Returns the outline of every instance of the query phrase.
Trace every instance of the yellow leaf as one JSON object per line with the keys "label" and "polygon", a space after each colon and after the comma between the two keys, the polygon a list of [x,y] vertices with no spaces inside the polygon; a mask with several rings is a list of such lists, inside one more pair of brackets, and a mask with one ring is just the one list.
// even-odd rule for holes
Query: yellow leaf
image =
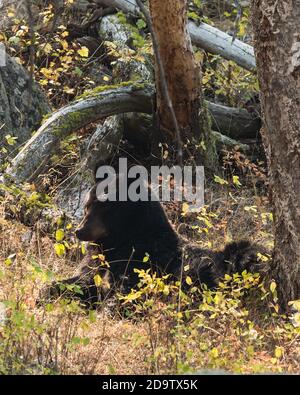
{"label": "yellow leaf", "polygon": [[68,42],[65,40],[61,40],[60,42],[64,50],[67,50],[69,45],[68,46]]}
{"label": "yellow leaf", "polygon": [[219,354],[219,353],[217,348],[213,348],[210,352],[211,357],[216,358],[218,358]]}
{"label": "yellow leaf", "polygon": [[260,260],[263,262],[265,262],[269,261],[269,257],[264,255],[260,253],[257,253],[257,256],[259,259]]}
{"label": "yellow leaf", "polygon": [[14,137],[10,135],[7,135],[5,136],[7,144],[11,146],[15,145],[16,143],[17,137]]}
{"label": "yellow leaf", "polygon": [[88,57],[89,55],[89,49],[87,47],[83,46],[82,48],[77,51],[80,56],[83,57]]}
{"label": "yellow leaf", "polygon": [[242,185],[239,180],[239,176],[233,176],[233,184],[239,187]]}
{"label": "yellow leaf", "polygon": [[297,313],[293,315],[293,324],[296,328],[300,328],[300,314],[298,311]]}
{"label": "yellow leaf", "polygon": [[40,71],[45,77],[49,79],[52,75],[52,70],[50,70],[46,68],[41,68]]}
{"label": "yellow leaf", "polygon": [[50,54],[50,53],[52,50],[52,45],[49,43],[47,43],[44,47],[43,49],[46,54]]}
{"label": "yellow leaf", "polygon": [[15,14],[14,10],[10,9],[7,13],[8,17],[12,18],[16,15]]}
{"label": "yellow leaf", "polygon": [[277,287],[276,282],[272,281],[274,282],[271,282],[270,286],[270,290],[273,294],[275,292],[276,288]]}
{"label": "yellow leaf", "polygon": [[277,362],[277,359],[275,358],[271,358],[271,362],[274,366]]}
{"label": "yellow leaf", "polygon": [[43,86],[47,85],[48,84],[48,80],[44,79],[42,80],[40,80],[39,83]]}
{"label": "yellow leaf", "polygon": [[68,94],[74,94],[75,91],[74,88],[64,87],[63,91]]}
{"label": "yellow leaf", "polygon": [[189,210],[189,205],[187,203],[183,203],[182,206],[182,211],[184,214],[188,212]]}
{"label": "yellow leaf", "polygon": [[62,229],[58,229],[55,234],[56,241],[59,242],[63,240],[64,238],[64,230]]}
{"label": "yellow leaf", "polygon": [[192,285],[192,281],[191,277],[187,276],[186,278],[186,282],[188,285]]}
{"label": "yellow leaf", "polygon": [[283,354],[283,348],[278,346],[277,347],[276,345],[274,354],[277,359],[281,358]]}
{"label": "yellow leaf", "polygon": [[103,281],[100,275],[98,274],[94,276],[94,282],[96,286],[96,287],[100,287]]}
{"label": "yellow leaf", "polygon": [[6,266],[10,266],[12,263],[12,259],[8,257],[9,258],[6,258],[4,262]]}
{"label": "yellow leaf", "polygon": [[65,254],[66,250],[65,246],[63,245],[65,244],[58,243],[57,242],[54,246],[55,251],[58,256],[61,257]]}
{"label": "yellow leaf", "polygon": [[289,302],[289,305],[292,305],[295,310],[300,311],[300,299],[298,300],[296,300]]}
{"label": "yellow leaf", "polygon": [[149,261],[149,255],[145,254],[147,255],[143,258],[143,263],[145,263]]}

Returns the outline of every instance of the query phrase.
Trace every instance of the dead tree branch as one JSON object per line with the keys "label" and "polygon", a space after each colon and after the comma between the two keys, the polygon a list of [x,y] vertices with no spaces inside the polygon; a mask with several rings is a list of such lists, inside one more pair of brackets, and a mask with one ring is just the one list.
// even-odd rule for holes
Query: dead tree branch
{"label": "dead tree branch", "polygon": [[[15,182],[33,181],[44,169],[60,141],[71,133],[91,123],[112,115],[129,112],[135,112],[152,113],[152,103],[155,92],[153,85],[141,84],[137,84],[93,92],[60,109],[51,115],[47,120],[27,143],[13,160],[7,174],[11,176]],[[218,132],[227,133],[233,138],[237,138],[243,136],[244,138],[256,136],[259,132],[259,128],[253,115],[242,109],[229,108],[211,103],[206,102],[212,118],[212,128]],[[242,131],[246,131],[245,135]]]}

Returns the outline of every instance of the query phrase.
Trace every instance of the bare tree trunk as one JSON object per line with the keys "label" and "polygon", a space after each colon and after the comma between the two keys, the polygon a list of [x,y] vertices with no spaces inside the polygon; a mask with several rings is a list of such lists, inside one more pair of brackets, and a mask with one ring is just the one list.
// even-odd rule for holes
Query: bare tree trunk
{"label": "bare tree trunk", "polygon": [[[159,44],[159,50],[161,59],[164,67],[170,95],[180,129],[188,128],[193,124],[198,124],[199,98],[200,92],[199,69],[196,64],[194,59],[191,42],[187,30],[186,21],[187,1],[169,0],[162,1],[158,0],[150,0],[150,9],[153,27]],[[173,124],[168,106],[161,88],[161,76],[158,69],[156,73],[157,97],[157,107],[160,123],[169,130],[173,130]]]}
{"label": "bare tree trunk", "polygon": [[[205,148],[201,154],[203,164],[212,170],[216,165],[216,153],[208,119],[208,115],[205,107],[201,89],[200,68],[195,61],[190,37],[187,28],[187,0],[150,0],[149,3],[153,29],[158,43],[160,59],[164,68],[167,86],[180,131],[184,132],[183,141],[187,137],[192,138],[199,142],[202,141]],[[162,78],[158,64],[158,59],[156,59],[157,114],[160,125],[171,132],[175,138],[174,124],[167,99],[163,89]],[[199,118],[199,108],[201,110]]]}
{"label": "bare tree trunk", "polygon": [[287,308],[287,302],[300,298],[300,22],[300,0],[292,0],[279,1],[271,0],[253,0],[252,11],[252,19],[254,29],[258,74],[261,90],[261,100],[264,118],[263,138],[268,159],[275,225],[275,244],[272,274],[277,283],[279,299],[283,308]]}

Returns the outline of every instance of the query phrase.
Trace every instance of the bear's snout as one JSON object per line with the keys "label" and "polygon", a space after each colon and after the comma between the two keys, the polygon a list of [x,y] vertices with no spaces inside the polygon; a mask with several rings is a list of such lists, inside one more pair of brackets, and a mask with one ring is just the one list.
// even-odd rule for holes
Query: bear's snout
{"label": "bear's snout", "polygon": [[78,228],[77,230],[76,228],[75,234],[78,239],[81,240],[84,238],[84,233],[83,228]]}

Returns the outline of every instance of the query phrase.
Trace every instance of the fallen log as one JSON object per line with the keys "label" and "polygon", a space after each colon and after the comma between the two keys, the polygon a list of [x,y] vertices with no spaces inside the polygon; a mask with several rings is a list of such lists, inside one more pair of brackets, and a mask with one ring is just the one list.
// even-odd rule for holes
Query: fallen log
{"label": "fallen log", "polygon": [[214,27],[204,23],[198,25],[191,21],[190,20],[188,27],[192,42],[196,46],[201,48],[211,53],[219,55],[228,60],[231,60],[240,66],[250,71],[255,71],[256,65],[253,47],[237,39],[233,40],[231,36]]}
{"label": "fallen log", "polygon": [[[216,28],[205,23],[201,23],[198,25],[190,20],[188,28],[191,38],[193,44],[211,53],[219,55],[228,60],[231,60],[235,62],[240,66],[251,71],[255,70],[256,65],[253,47],[237,39],[233,41],[233,37],[226,33]],[[139,14],[139,8],[137,5],[135,0],[98,0],[97,2],[102,5],[114,7],[126,13],[137,15]]]}
{"label": "fallen log", "polygon": [[140,11],[138,6],[135,0],[129,0],[131,1],[125,0],[96,0],[97,4],[109,7],[113,7],[122,11],[126,13],[129,13],[134,15],[138,15]]}
{"label": "fallen log", "polygon": [[225,135],[234,139],[238,140],[242,138],[257,138],[261,127],[261,120],[258,116],[253,113],[249,113],[246,109],[228,107],[210,102],[207,102],[208,109],[210,113],[212,121],[212,128],[217,131]]}
{"label": "fallen log", "polygon": [[[133,83],[123,83],[118,86],[99,87],[70,104],[53,113],[37,132],[26,144],[19,153],[13,160],[7,171],[7,175],[11,176],[15,182],[32,182],[41,172],[47,164],[52,154],[61,140],[71,133],[91,123],[112,115],[129,112],[133,112],[152,113],[152,103],[155,91],[153,85],[149,84]],[[222,117],[224,118],[224,124],[229,130],[232,138],[239,133],[245,137],[251,137],[259,131],[249,127],[253,116],[245,110],[232,109],[222,106],[207,102],[208,108],[212,116],[212,129],[220,132],[224,132]],[[249,132],[251,132],[251,136],[241,134],[244,128]]]}

